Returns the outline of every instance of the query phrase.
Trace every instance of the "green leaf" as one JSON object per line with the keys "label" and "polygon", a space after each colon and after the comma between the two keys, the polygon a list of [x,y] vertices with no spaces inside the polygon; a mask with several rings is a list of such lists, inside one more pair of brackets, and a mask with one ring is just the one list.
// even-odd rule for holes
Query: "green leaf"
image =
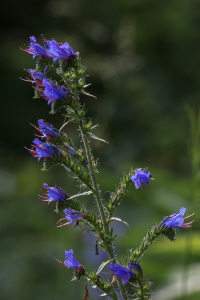
{"label": "green leaf", "polygon": [[109,220],[112,221],[116,221],[124,223],[127,227],[130,227],[128,223],[127,222],[122,220],[122,219],[114,217],[113,217]]}
{"label": "green leaf", "polygon": [[70,198],[67,199],[70,200],[77,197],[82,196],[88,195],[92,194],[92,191],[89,191],[81,193],[71,196]]}
{"label": "green leaf", "polygon": [[89,134],[91,138],[104,142],[107,143],[109,143],[103,139],[100,138],[94,135],[94,134],[90,132],[87,134]]}
{"label": "green leaf", "polygon": [[102,270],[110,261],[110,260],[107,261],[100,264],[102,265],[99,266],[97,271],[96,274],[99,274]]}

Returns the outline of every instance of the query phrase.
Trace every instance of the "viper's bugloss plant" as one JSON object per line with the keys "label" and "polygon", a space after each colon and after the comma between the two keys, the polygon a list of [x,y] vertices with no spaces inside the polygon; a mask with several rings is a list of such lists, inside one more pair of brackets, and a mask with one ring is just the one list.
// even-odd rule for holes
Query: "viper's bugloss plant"
{"label": "viper's bugloss plant", "polygon": [[[46,100],[51,114],[60,113],[66,122],[59,130],[42,118],[38,120],[38,125],[32,125],[39,133],[33,141],[31,150],[27,148],[33,156],[43,163],[43,170],[47,170],[56,164],[73,173],[75,182],[79,187],[78,194],[69,196],[60,186],[50,186],[46,183],[42,184],[46,190],[41,200],[49,203],[56,202],[56,208],[55,212],[63,216],[57,222],[57,227],[72,224],[76,227],[79,223],[95,235],[96,240],[95,251],[96,256],[102,250],[106,252],[108,257],[107,261],[103,262],[93,271],[89,271],[87,266],[83,266],[73,257],[73,250],[65,251],[65,260],[61,261],[56,258],[63,266],[74,269],[74,279],[84,279],[88,282],[85,287],[87,291],[83,299],[89,299],[88,283],[97,287],[103,292],[102,296],[107,296],[115,300],[120,299],[124,300],[137,299],[146,300],[151,299],[151,284],[146,278],[140,264],[142,258],[152,243],[160,234],[171,240],[175,240],[175,228],[186,228],[191,226],[193,221],[184,223],[184,215],[186,208],[181,208],[179,212],[166,217],[151,228],[138,247],[133,247],[127,250],[126,265],[122,265],[115,249],[114,240],[116,236],[110,224],[113,220],[126,222],[115,216],[116,209],[121,203],[129,187],[134,185],[136,189],[140,189],[144,186],[148,186],[153,178],[147,168],[131,169],[123,175],[115,191],[111,192],[107,200],[102,197],[101,183],[97,182],[96,174],[98,170],[97,159],[93,157],[90,141],[96,139],[105,142],[93,133],[97,125],[93,125],[92,120],[87,116],[85,106],[80,100],[82,94],[92,97],[86,89],[89,85],[86,81],[86,67],[82,65],[80,54],[74,51],[68,43],[60,43],[54,40],[43,40],[43,46],[37,43],[35,37],[31,35],[29,46],[24,51],[32,55],[33,59],[36,59],[36,68],[27,70],[31,78],[24,79],[32,84],[35,92],[34,98],[42,98]],[[80,140],[78,145],[74,145],[72,137],[67,135],[62,129],[70,123],[74,123],[78,130]],[[88,206],[79,199],[90,194],[92,194],[99,212],[95,213],[97,207],[92,207],[93,202]],[[109,273],[105,280],[104,276],[105,270]],[[74,230],[68,226],[67,230]],[[51,69],[51,75],[48,74]]]}

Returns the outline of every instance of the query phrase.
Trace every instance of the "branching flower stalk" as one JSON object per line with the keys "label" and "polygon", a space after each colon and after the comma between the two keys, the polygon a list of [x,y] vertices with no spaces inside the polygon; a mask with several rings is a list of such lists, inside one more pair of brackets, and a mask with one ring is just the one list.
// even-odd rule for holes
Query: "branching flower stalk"
{"label": "branching flower stalk", "polygon": [[[99,247],[108,254],[108,260],[100,264],[96,271],[88,272],[85,267],[78,262],[74,256],[72,249],[65,251],[65,261],[55,258],[61,265],[74,270],[73,280],[87,279],[83,300],[89,299],[89,283],[98,288],[103,292],[102,296],[108,296],[114,300],[151,300],[151,283],[145,277],[139,263],[152,243],[160,234],[172,241],[175,237],[175,228],[190,227],[193,221],[186,224],[184,220],[189,216],[184,217],[186,208],[182,207],[179,212],[166,217],[159,223],[151,228],[138,247],[129,249],[126,261],[127,265],[122,265],[114,250],[114,240],[116,235],[110,225],[112,221],[124,222],[127,226],[127,222],[115,217],[115,213],[127,191],[129,186],[134,184],[135,188],[139,189],[144,185],[149,185],[150,180],[154,179],[147,168],[131,169],[123,175],[115,191],[111,192],[108,200],[103,200],[100,186],[96,179],[98,168],[90,147],[91,138],[104,141],[93,134],[95,126],[92,126],[92,120],[87,117],[85,106],[80,103],[80,94],[92,96],[85,89],[90,85],[86,84],[85,67],[81,64],[80,54],[75,52],[68,43],[59,43],[54,40],[43,40],[44,47],[37,43],[35,37],[31,36],[29,46],[23,50],[37,58],[36,69],[28,69],[29,77],[25,80],[33,84],[35,94],[34,98],[43,98],[51,108],[50,113],[52,114],[61,112],[67,121],[59,130],[42,119],[38,119],[38,126],[32,125],[40,134],[33,140],[31,149],[28,149],[32,155],[43,162],[43,170],[48,170],[55,165],[63,166],[68,171],[72,171],[80,187],[78,194],[71,196],[58,186],[50,186],[46,183],[43,184],[46,191],[42,200],[50,203],[56,201],[55,213],[62,213],[62,217],[57,222],[56,227],[68,226],[74,223],[74,228],[81,223],[90,231],[94,233],[96,239],[95,250],[95,255],[99,255]],[[62,129],[70,122],[75,123],[80,134],[80,147],[75,146],[71,138]],[[98,216],[89,210],[78,198],[89,195],[93,193],[98,211]],[[105,266],[109,275],[109,279],[103,277]],[[55,79],[49,76],[50,70],[55,72]]]}

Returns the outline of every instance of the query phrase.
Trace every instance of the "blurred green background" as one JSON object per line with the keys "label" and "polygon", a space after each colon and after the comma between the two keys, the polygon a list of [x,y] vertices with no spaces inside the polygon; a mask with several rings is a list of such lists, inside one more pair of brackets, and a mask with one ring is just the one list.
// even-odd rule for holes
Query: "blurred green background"
{"label": "blurred green background", "polygon": [[[49,108],[44,100],[40,99],[33,100],[33,90],[30,84],[19,79],[26,78],[27,74],[23,69],[34,68],[35,63],[30,55],[20,50],[25,49],[29,42],[29,36],[35,36],[38,42],[42,42],[41,34],[47,39],[53,38],[60,42],[67,42],[81,55],[83,63],[87,66],[88,81],[93,84],[87,91],[97,96],[97,100],[85,97],[81,98],[88,106],[88,113],[99,126],[96,133],[110,144],[92,142],[95,156],[100,158],[100,173],[98,178],[107,198],[118,182],[121,175],[130,168],[148,167],[155,180],[150,187],[138,191],[131,187],[116,215],[128,221],[132,228],[128,229],[122,224],[112,224],[119,236],[116,239],[116,250],[123,264],[128,248],[137,246],[147,229],[167,215],[177,212],[182,206],[187,207],[188,215],[195,211],[195,222],[192,228],[177,231],[177,241],[173,243],[161,238],[151,246],[141,265],[147,277],[153,282],[154,300],[197,300],[200,296],[200,238],[199,234],[200,182],[200,129],[198,118],[200,91],[200,2],[196,0],[110,0],[104,1],[58,0],[28,1],[21,0],[8,2],[4,1],[1,5],[1,28],[2,32],[1,45],[1,135],[0,148],[1,154],[0,181],[1,206],[0,215],[1,228],[0,281],[0,299],[5,300],[83,299],[85,281],[71,282],[72,271],[60,266],[53,257],[64,260],[64,250],[74,249],[75,257],[89,270],[97,268],[101,261],[108,259],[101,249],[99,257],[94,254],[95,237],[78,227],[54,227],[59,217],[53,212],[55,205],[39,201],[44,181],[53,187],[56,183],[70,194],[77,193],[77,187],[63,169],[55,168],[47,172],[40,171],[42,164],[32,157],[24,147],[29,147],[34,136],[34,130],[28,123],[37,124],[37,119],[42,118],[58,127],[64,123],[60,115],[48,115]],[[76,131],[73,127],[68,127],[67,132],[77,142]],[[90,290],[91,299],[98,299],[99,295],[96,291]],[[94,201],[89,197],[84,200],[91,209]],[[188,106],[192,107],[193,113],[190,121],[188,117]],[[190,124],[192,119],[193,125],[192,133]]]}

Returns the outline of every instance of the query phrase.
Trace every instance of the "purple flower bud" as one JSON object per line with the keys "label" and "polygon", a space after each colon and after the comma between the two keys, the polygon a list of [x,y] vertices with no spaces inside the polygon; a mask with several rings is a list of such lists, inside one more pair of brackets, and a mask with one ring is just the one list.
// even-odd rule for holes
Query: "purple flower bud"
{"label": "purple flower bud", "polygon": [[142,188],[141,187],[143,184],[145,185],[148,185],[149,183],[149,179],[155,180],[154,179],[153,177],[152,179],[152,176],[148,170],[147,172],[147,168],[141,168],[134,170],[134,175],[129,178],[133,181],[133,182],[135,186],[136,189]]}
{"label": "purple flower bud", "polygon": [[54,145],[42,142],[38,139],[37,138],[33,140],[33,142],[32,149],[28,149],[30,152],[34,157],[38,157],[38,161],[42,158],[53,158],[53,156],[59,156],[60,154],[60,150],[55,146]]}
{"label": "purple flower bud", "polygon": [[63,86],[59,87],[54,85],[46,79],[45,78],[42,82],[42,87],[43,85],[44,89],[42,92],[42,97],[47,100],[49,105],[52,101],[59,100],[63,100],[64,98],[69,96],[69,90]]}
{"label": "purple flower bud", "polygon": [[121,280],[123,285],[127,283],[134,275],[135,277],[135,274],[130,270],[125,267],[118,264],[113,263],[113,264],[108,265],[108,267],[116,277],[117,277]]}
{"label": "purple flower bud", "polygon": [[50,40],[52,41],[44,41],[44,46],[49,57],[53,58],[53,62],[55,62],[59,59],[64,59],[64,60],[68,59],[72,59],[76,58],[76,54],[73,49],[72,49],[68,43],[64,43],[64,44],[59,43],[54,40]]}
{"label": "purple flower bud", "polygon": [[58,223],[63,220],[68,220],[69,222],[56,226],[59,227],[66,225],[69,225],[73,223],[73,222],[77,222],[78,220],[82,219],[85,214],[82,212],[70,209],[64,209],[63,212],[65,215],[65,217],[60,219],[57,223]]}
{"label": "purple flower bud", "polygon": [[46,50],[40,45],[36,42],[36,38],[33,36],[31,36],[30,39],[30,45],[26,48],[28,49],[23,50],[26,51],[28,53],[33,55],[33,58],[38,55],[43,56],[48,56]]}
{"label": "purple flower bud", "polygon": [[187,228],[192,226],[193,221],[192,221],[188,223],[184,223],[184,220],[189,217],[193,215],[189,215],[184,218],[183,217],[185,213],[186,209],[187,208],[182,207],[179,212],[180,213],[175,213],[169,216],[165,217],[161,223],[159,224],[160,226],[164,225],[166,227],[170,228],[175,227],[180,228],[182,227]]}
{"label": "purple flower bud", "polygon": [[57,186],[53,187],[49,187],[48,184],[45,183],[43,184],[46,189],[47,189],[47,193],[43,193],[47,196],[47,199],[43,199],[43,201],[48,201],[49,204],[50,202],[60,200],[58,201],[63,201],[67,200],[70,196],[61,188]]}
{"label": "purple flower bud", "polygon": [[75,156],[77,155],[77,153],[72,147],[68,146],[68,148],[72,155]]}

